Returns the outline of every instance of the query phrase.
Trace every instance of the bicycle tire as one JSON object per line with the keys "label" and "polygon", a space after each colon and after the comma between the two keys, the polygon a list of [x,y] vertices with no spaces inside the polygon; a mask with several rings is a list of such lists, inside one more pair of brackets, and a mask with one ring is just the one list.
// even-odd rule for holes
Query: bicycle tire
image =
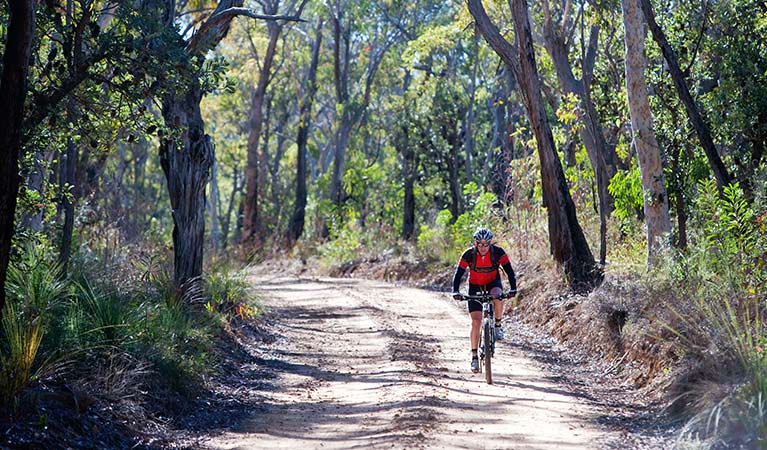
{"label": "bicycle tire", "polygon": [[491,325],[489,320],[485,320],[483,327],[483,337],[482,335],[483,342],[482,344],[484,348],[484,367],[485,377],[487,384],[493,384],[492,381],[491,358],[492,358],[492,338],[491,334],[493,330],[491,330]]}

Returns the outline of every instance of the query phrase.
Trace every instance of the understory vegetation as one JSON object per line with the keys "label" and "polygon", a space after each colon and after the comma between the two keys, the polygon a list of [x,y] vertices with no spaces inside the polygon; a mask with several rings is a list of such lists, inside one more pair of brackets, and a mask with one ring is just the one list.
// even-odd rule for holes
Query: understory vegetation
{"label": "understory vegetation", "polygon": [[[72,265],[77,268],[64,277],[48,243],[42,237],[24,243],[10,267],[6,288],[8,295],[3,316],[0,352],[0,391],[4,413],[17,423],[8,430],[20,432],[27,423],[38,423],[29,431],[38,433],[49,428],[49,415],[65,413],[71,401],[84,411],[94,404],[109,411],[109,420],[127,427],[122,440],[114,438],[113,446],[129,445],[133,434],[146,432],[147,424],[158,423],[159,417],[185,410],[184,403],[205,390],[210,377],[214,376],[221,361],[222,340],[234,322],[255,317],[260,311],[246,278],[247,270],[226,264],[214,264],[202,279],[189,282],[194,286],[177,289],[168,273],[168,264],[159,257],[133,249],[111,253],[111,263],[106,264],[95,256],[97,249],[84,247],[73,256]],[[73,439],[61,430],[57,430],[46,442],[29,437],[30,445],[56,445],[56,439]],[[15,445],[24,445],[24,432],[21,438]],[[115,433],[110,426],[103,433]]]}

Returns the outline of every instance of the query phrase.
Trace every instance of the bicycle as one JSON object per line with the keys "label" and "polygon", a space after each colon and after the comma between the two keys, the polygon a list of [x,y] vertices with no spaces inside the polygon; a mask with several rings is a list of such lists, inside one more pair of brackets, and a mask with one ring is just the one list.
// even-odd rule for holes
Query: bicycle
{"label": "bicycle", "polygon": [[[480,328],[479,353],[480,372],[484,371],[486,384],[493,384],[492,379],[491,360],[494,355],[495,345],[495,321],[493,296],[488,292],[482,292],[477,295],[460,294],[461,298],[457,301],[477,301],[482,304],[483,320]],[[510,293],[503,293],[497,299],[511,298]]]}

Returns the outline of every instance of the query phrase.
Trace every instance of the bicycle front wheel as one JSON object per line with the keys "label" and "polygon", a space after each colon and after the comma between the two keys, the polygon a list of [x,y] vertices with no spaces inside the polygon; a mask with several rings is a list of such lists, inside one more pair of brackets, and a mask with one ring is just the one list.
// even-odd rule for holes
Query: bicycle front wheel
{"label": "bicycle front wheel", "polygon": [[491,361],[493,348],[492,347],[492,336],[491,334],[494,330],[491,329],[491,325],[489,320],[485,320],[483,326],[482,335],[482,344],[484,348],[484,353],[483,357],[485,377],[487,384],[492,384],[492,378]]}

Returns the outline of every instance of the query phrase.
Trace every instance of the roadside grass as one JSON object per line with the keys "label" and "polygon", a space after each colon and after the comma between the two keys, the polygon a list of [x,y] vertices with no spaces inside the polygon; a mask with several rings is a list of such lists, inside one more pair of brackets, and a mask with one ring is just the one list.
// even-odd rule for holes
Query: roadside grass
{"label": "roadside grass", "polygon": [[0,351],[0,399],[4,416],[13,421],[30,420],[28,413],[40,409],[29,402],[45,401],[46,396],[24,394],[32,391],[44,393],[62,391],[66,396],[94,398],[79,405],[100,403],[120,422],[140,428],[144,420],[157,413],[165,416],[161,405],[182,405],[170,397],[189,398],[203,390],[220,365],[218,342],[233,321],[255,316],[260,311],[245,279],[246,270],[225,264],[216,265],[201,278],[176,289],[162,264],[137,266],[148,271],[125,275],[126,267],[106,267],[95,259],[72,266],[81,268],[68,278],[61,278],[57,265],[48,256],[56,253],[42,245],[25,247],[23,253],[11,263],[7,285],[8,298],[3,315]]}
{"label": "roadside grass", "polygon": [[6,301],[3,312],[2,331],[3,338],[0,342],[0,398],[4,404],[9,404],[19,392],[38,379],[45,371],[50,362],[38,356],[42,347],[54,345],[61,337],[63,327],[55,320],[69,294],[67,285],[57,278],[58,268],[56,264],[45,256],[45,251],[41,247],[29,246],[25,250],[24,255],[9,266],[7,278]]}
{"label": "roadside grass", "polygon": [[653,289],[664,301],[666,312],[658,318],[660,324],[675,336],[685,370],[672,387],[673,409],[692,416],[681,434],[684,440],[698,443],[701,448],[719,448],[743,446],[750,448],[767,445],[767,317],[767,233],[767,212],[761,205],[747,202],[737,185],[727,187],[721,199],[712,181],[699,185],[700,198],[695,230],[690,248],[683,252],[674,252],[654,276]]}

